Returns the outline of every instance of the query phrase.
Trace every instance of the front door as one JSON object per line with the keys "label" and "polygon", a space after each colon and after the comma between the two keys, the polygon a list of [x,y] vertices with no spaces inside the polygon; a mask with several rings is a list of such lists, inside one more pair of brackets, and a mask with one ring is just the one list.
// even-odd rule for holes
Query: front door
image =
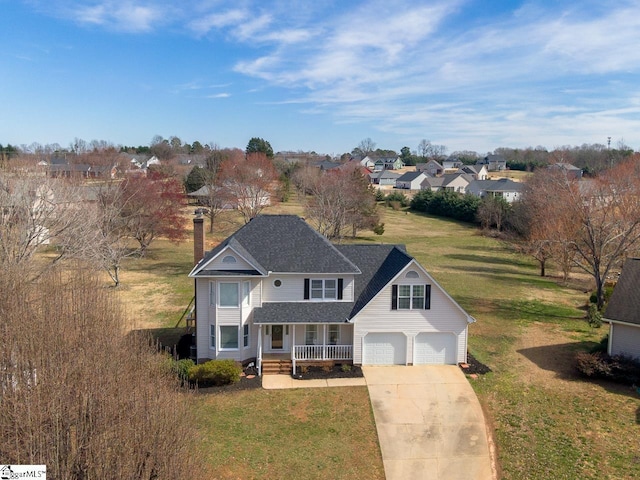
{"label": "front door", "polygon": [[284,346],[284,329],[282,325],[273,325],[271,329],[272,330],[271,335],[271,350],[282,350]]}

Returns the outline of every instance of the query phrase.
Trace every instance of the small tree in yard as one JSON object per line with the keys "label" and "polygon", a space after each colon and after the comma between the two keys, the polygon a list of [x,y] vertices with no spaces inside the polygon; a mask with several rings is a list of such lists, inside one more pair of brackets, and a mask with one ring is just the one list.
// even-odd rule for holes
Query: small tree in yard
{"label": "small tree in yard", "polygon": [[122,194],[117,198],[124,203],[121,208],[121,214],[126,221],[128,233],[139,243],[139,252],[142,257],[154,239],[161,236],[175,242],[182,240],[186,237],[186,227],[180,211],[184,203],[184,192],[181,184],[176,178],[150,175],[146,177],[130,177],[121,184]]}

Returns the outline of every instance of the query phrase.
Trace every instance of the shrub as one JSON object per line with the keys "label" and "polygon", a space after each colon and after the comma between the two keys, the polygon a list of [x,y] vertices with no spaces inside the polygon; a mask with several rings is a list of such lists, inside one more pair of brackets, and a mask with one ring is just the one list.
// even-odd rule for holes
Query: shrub
{"label": "shrub", "polygon": [[375,200],[379,202],[386,200],[385,199],[385,195],[384,193],[381,189],[377,189],[375,193]]}
{"label": "shrub", "polygon": [[352,366],[349,364],[341,364],[341,368],[342,372],[350,372],[352,370]]}
{"label": "shrub", "polygon": [[581,352],[576,355],[576,368],[584,375],[591,378],[600,378],[626,384],[636,384],[640,382],[640,362],[632,358],[622,355],[617,355],[612,357],[600,352],[593,353]]}
{"label": "shrub", "polygon": [[241,366],[235,361],[227,359],[221,360],[212,360],[202,364],[193,366],[189,371],[189,379],[201,385],[211,385],[218,386],[231,384],[239,382],[242,370]]}
{"label": "shrub", "polygon": [[599,352],[593,353],[581,352],[576,355],[576,366],[580,373],[588,377],[601,378],[606,378],[611,374],[611,370],[605,359],[604,355]]}
{"label": "shrub", "polygon": [[588,310],[588,314],[587,316],[589,325],[593,328],[600,328],[602,325],[602,315],[598,308],[596,304],[590,303]]}
{"label": "shrub", "polygon": [[384,232],[384,224],[385,223],[381,222],[379,223],[373,227],[373,232],[377,235],[382,235]]}
{"label": "shrub", "polygon": [[391,193],[386,196],[386,199],[387,205],[392,205],[393,202],[397,202],[399,203],[401,207],[405,207],[409,205],[409,201],[404,193],[398,192],[397,191]]}
{"label": "shrub", "polygon": [[172,361],[172,370],[181,380],[185,380],[189,378],[189,373],[191,369],[195,367],[194,361],[190,359],[180,359],[182,360]]}

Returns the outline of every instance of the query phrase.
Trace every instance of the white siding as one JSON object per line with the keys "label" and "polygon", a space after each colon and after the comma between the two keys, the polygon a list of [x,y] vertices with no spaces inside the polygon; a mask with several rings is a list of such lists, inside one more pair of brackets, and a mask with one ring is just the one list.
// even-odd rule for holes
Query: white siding
{"label": "white siding", "polygon": [[[413,346],[416,335],[422,332],[450,332],[456,336],[457,355],[456,362],[462,362],[466,360],[467,339],[467,317],[463,311],[455,305],[434,280],[416,267],[411,264],[397,277],[393,284],[431,284],[431,308],[427,310],[391,310],[392,289],[390,284],[377,295],[354,319],[354,363],[361,364],[363,356],[363,340],[365,335],[370,332],[396,332],[400,331],[406,334],[408,338],[407,356],[408,362],[412,362],[413,356]],[[419,273],[419,278],[411,279],[405,277],[406,271],[413,270]]]}
{"label": "white siding", "polygon": [[[256,268],[247,262],[239,255],[231,249],[227,248],[222,251],[214,258],[209,261],[202,269],[209,270],[253,270]],[[234,263],[226,263],[222,260],[229,256],[232,257],[237,261]]]}
{"label": "white siding", "polygon": [[[353,337],[353,327],[349,323],[344,325],[339,325],[340,331],[339,336],[340,336],[338,344],[341,345],[351,345]],[[305,345],[305,336],[306,324],[295,324],[295,330],[294,345]],[[322,344],[323,328],[325,324],[318,324],[318,332],[319,344]],[[324,342],[328,342],[328,324],[326,325],[327,338]]]}
{"label": "white siding", "polygon": [[[303,275],[295,274],[283,274],[273,273],[268,277],[262,279],[262,302],[300,302],[304,301],[304,278],[323,279],[343,279],[343,301],[352,301],[354,282],[353,275],[319,275],[307,274]],[[274,286],[275,280],[281,280],[281,287]]]}
{"label": "white siding", "polygon": [[196,312],[197,316],[196,323],[196,339],[197,355],[198,359],[215,358],[215,352],[209,348],[209,281],[205,279],[196,279]]}
{"label": "white siding", "polygon": [[614,355],[625,354],[640,359],[640,327],[612,323],[610,329],[610,343],[609,354]]}

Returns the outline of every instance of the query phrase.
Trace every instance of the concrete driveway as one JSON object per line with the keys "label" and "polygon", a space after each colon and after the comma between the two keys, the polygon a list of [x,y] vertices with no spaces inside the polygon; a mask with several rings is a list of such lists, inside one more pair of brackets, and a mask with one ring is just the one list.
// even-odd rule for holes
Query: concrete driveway
{"label": "concrete driveway", "polygon": [[465,376],[457,366],[379,366],[363,367],[375,418],[386,476],[386,480],[445,480],[465,479],[490,480],[494,478],[483,413],[476,395]]}

